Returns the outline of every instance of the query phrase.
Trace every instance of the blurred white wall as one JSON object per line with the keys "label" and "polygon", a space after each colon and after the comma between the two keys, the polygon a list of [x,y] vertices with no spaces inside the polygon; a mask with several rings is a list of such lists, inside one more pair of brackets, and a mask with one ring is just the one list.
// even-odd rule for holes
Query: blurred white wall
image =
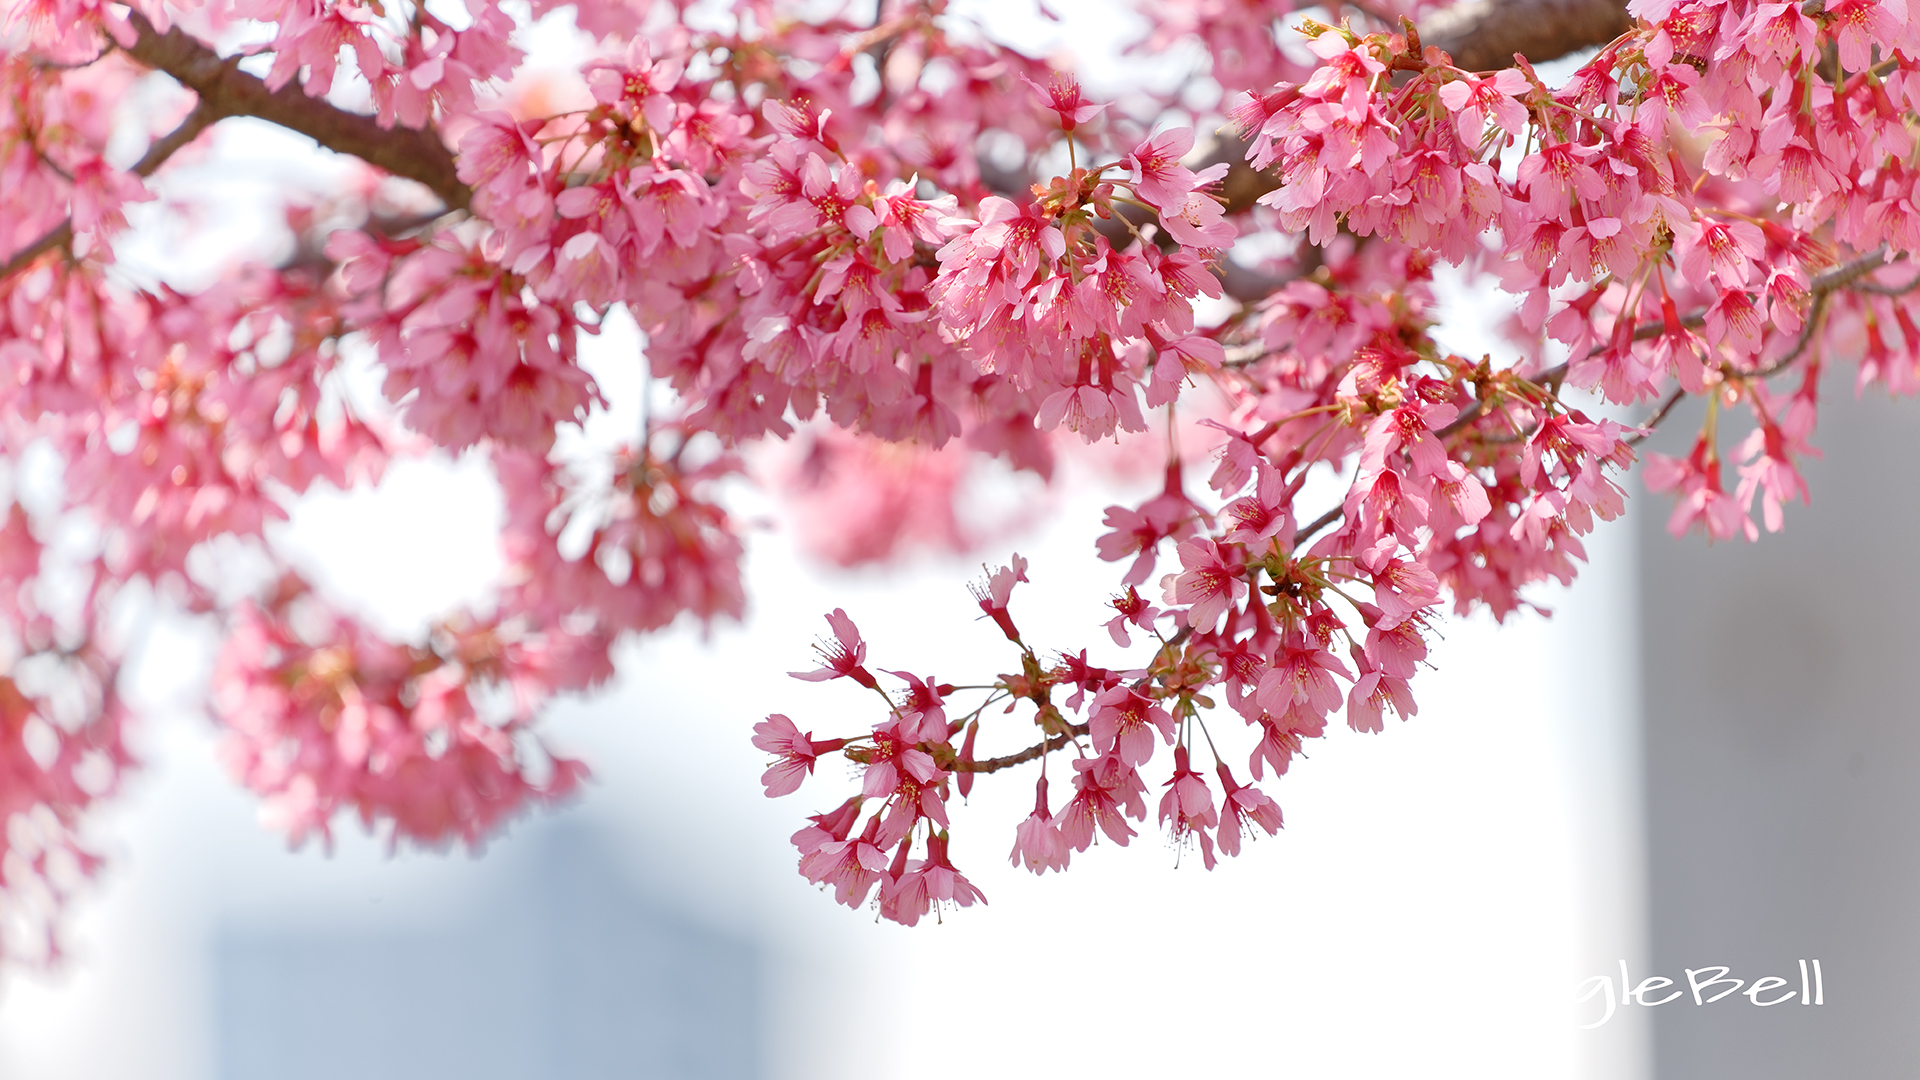
{"label": "blurred white wall", "polygon": [[[1912,975],[1920,959],[1920,849],[1913,824],[1920,819],[1920,665],[1914,662],[1909,614],[1920,601],[1920,577],[1897,551],[1920,525],[1920,490],[1897,474],[1920,454],[1913,401],[1888,401],[1878,388],[1855,398],[1852,364],[1833,364],[1821,389],[1820,457],[1801,461],[1813,505],[1787,507],[1784,530],[1755,544],[1708,545],[1697,535],[1674,541],[1654,513],[1641,521],[1643,631],[1651,926],[1648,972],[1684,981],[1686,970],[1726,966],[1743,991],[1703,1007],[1682,999],[1655,1012],[1658,1075],[1691,1080],[1825,1076],[1883,1080],[1912,1076],[1920,1056],[1920,985]],[[1702,409],[1679,409],[1656,442],[1669,453],[1686,453],[1703,419]],[[1799,965],[1819,961],[1819,1005],[1798,1003]],[[1722,417],[1721,445],[1734,446],[1740,434]]]}

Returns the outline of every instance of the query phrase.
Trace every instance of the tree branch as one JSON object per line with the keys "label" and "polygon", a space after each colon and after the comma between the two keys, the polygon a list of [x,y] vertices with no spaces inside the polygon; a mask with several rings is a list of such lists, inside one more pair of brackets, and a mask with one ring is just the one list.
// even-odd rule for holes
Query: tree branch
{"label": "tree branch", "polygon": [[150,176],[176,152],[191,142],[208,127],[223,117],[202,98],[196,104],[187,117],[172,131],[154,142],[129,171],[143,178]]}
{"label": "tree branch", "polygon": [[[1090,730],[1088,723],[1069,724],[1065,733],[1049,737],[1041,742],[1016,753],[984,760],[957,759],[947,766],[950,771],[972,773],[989,773],[1031,761],[1047,752],[1063,748],[1075,737],[1088,735]],[[1193,634],[1192,626],[1184,626],[1162,644],[1161,651],[1176,649]],[[1144,688],[1155,677],[1150,674],[1135,681],[1133,687],[1136,691]]]}
{"label": "tree branch", "polygon": [[216,118],[245,115],[257,117],[307,136],[326,148],[359,158],[390,173],[419,182],[435,192],[452,209],[467,209],[473,192],[458,179],[454,157],[435,132],[403,127],[382,128],[374,117],[345,111],[320,98],[309,97],[295,82],[273,91],[260,79],[239,69],[237,58],[221,58],[206,45],[176,27],[161,35],[136,9],[127,18],[139,36],[126,53],[139,62],[167,74],[197,93],[203,106]]}
{"label": "tree branch", "polygon": [[1429,17],[1420,28],[1421,44],[1436,46],[1449,54],[1457,67],[1471,72],[1511,67],[1516,53],[1537,64],[1588,48],[1603,46],[1633,28],[1634,21],[1619,0],[1464,0]]}
{"label": "tree branch", "polygon": [[73,236],[70,219],[62,221],[56,226],[12,255],[0,268],[0,282],[4,280],[31,263],[45,252],[71,243]]}
{"label": "tree branch", "polygon": [[[435,192],[450,209],[467,209],[473,192],[458,179],[454,157],[434,132],[402,127],[382,128],[372,116],[346,112],[321,99],[308,97],[294,83],[271,91],[262,80],[239,69],[237,58],[223,58],[176,26],[163,36],[136,9],[127,16],[138,36],[126,53],[137,61],[169,75],[198,95],[196,105],[180,126],[154,142],[129,172],[145,178],[212,124],[231,116],[255,116],[312,138],[323,147],[357,157],[392,174],[417,181]],[[0,267],[0,281],[12,275],[48,251],[73,242],[71,220],[65,220],[12,255]]]}
{"label": "tree branch", "polygon": [[[1810,303],[1803,329],[1793,349],[1769,366],[1758,371],[1739,373],[1746,378],[1769,378],[1794,362],[1806,349],[1813,335],[1815,325],[1829,298],[1834,292],[1850,288],[1879,292],[1885,290],[1870,283],[1861,284],[1861,279],[1887,265],[1885,244],[1872,251],[1822,273],[1812,280],[1809,291]],[[1474,401],[1455,420],[1434,434],[1443,439],[1466,427],[1482,413],[1482,402]],[[1652,320],[1636,325],[1630,337],[1635,341],[1650,340],[1666,332],[1665,321]],[[1568,360],[1542,372],[1535,381],[1542,384],[1552,383],[1557,388],[1571,368]],[[1700,309],[1680,317],[1680,325],[1690,329],[1704,325],[1706,310]],[[1656,424],[1667,415],[1675,402],[1669,401],[1649,424]],[[1916,279],[1907,289],[1920,284],[1920,277]],[[1586,356],[1591,357],[1598,349],[1590,349]]]}
{"label": "tree branch", "polygon": [[1295,542],[1296,546],[1314,536],[1327,527],[1341,520],[1344,516],[1344,507],[1336,506],[1328,511],[1296,533]]}
{"label": "tree branch", "polygon": [[[142,157],[129,171],[143,178],[151,175],[174,153],[186,145],[219,118],[203,101],[198,103],[184,121],[174,130],[153,143]],[[21,249],[0,265],[0,280],[4,280],[31,263],[46,251],[71,244],[73,236],[70,217]]]}
{"label": "tree branch", "polygon": [[1652,435],[1653,431],[1663,422],[1670,413],[1687,395],[1683,389],[1675,389],[1643,426],[1641,431],[1625,440],[1629,446],[1636,446]]}
{"label": "tree branch", "polygon": [[[1419,28],[1421,43],[1438,46],[1452,57],[1455,65],[1470,72],[1514,67],[1514,54],[1521,54],[1531,63],[1545,62],[1583,49],[1607,44],[1634,26],[1621,0],[1465,0],[1428,18]],[[1246,161],[1249,142],[1224,131],[1200,167],[1223,163],[1230,168],[1220,187],[1229,215],[1247,212],[1259,198],[1280,186],[1272,171],[1255,171]]]}
{"label": "tree branch", "polygon": [[969,773],[991,773],[1036,759],[1044,753],[1063,748],[1076,736],[1086,736],[1089,732],[1089,725],[1085,723],[1069,725],[1069,734],[1056,735],[1016,753],[984,760],[955,760],[948,767],[949,771]]}
{"label": "tree branch", "polygon": [[[1856,289],[1892,295],[1920,287],[1920,276],[1903,286],[1883,287],[1862,279],[1889,264],[1885,244],[1873,250],[1816,276],[1809,285],[1810,303],[1803,329],[1791,351],[1764,369],[1742,374],[1747,378],[1768,378],[1787,368],[1802,355],[1810,343],[1830,297],[1839,290]],[[1641,433],[1626,440],[1630,446],[1644,441],[1686,395],[1676,389],[1644,425]],[[1483,411],[1483,401],[1474,401],[1454,421],[1433,433],[1442,440],[1470,425]],[[1299,539],[1309,538],[1343,517],[1343,508],[1335,507],[1297,533]],[[1665,322],[1656,320],[1638,324],[1631,335],[1634,341],[1649,340],[1665,332]],[[1564,362],[1539,374],[1535,382],[1558,386],[1570,369],[1570,362]],[[1683,315],[1680,322],[1691,329],[1705,323],[1705,309]]]}

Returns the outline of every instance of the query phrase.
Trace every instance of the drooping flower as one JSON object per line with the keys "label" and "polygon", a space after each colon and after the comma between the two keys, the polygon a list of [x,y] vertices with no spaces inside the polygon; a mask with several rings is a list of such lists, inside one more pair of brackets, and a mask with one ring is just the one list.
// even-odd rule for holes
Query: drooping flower
{"label": "drooping flower", "polygon": [[1065,871],[1071,856],[1069,846],[1051,815],[1048,806],[1047,781],[1044,773],[1037,782],[1035,810],[1016,828],[1014,846],[1008,860],[1016,867],[1023,866],[1035,875],[1044,875],[1047,870]]}
{"label": "drooping flower", "polygon": [[1253,835],[1252,827],[1257,827],[1270,836],[1276,834],[1283,822],[1280,808],[1273,800],[1252,785],[1241,785],[1236,782],[1223,761],[1216,767],[1224,789],[1217,838],[1220,853],[1236,857],[1241,849],[1241,834]]}
{"label": "drooping flower", "polygon": [[1213,869],[1215,861],[1211,831],[1218,823],[1218,813],[1213,803],[1212,792],[1204,780],[1190,768],[1186,746],[1180,744],[1174,751],[1175,768],[1159,807],[1159,820],[1170,826],[1175,845],[1183,845],[1190,840],[1197,841],[1206,869]]}
{"label": "drooping flower", "polygon": [[1075,793],[1060,817],[1058,825],[1061,837],[1074,851],[1085,851],[1094,841],[1096,827],[1115,843],[1124,847],[1135,832],[1126,822],[1126,817],[1145,818],[1144,785],[1135,770],[1110,755],[1096,758],[1078,758],[1073,761]]}

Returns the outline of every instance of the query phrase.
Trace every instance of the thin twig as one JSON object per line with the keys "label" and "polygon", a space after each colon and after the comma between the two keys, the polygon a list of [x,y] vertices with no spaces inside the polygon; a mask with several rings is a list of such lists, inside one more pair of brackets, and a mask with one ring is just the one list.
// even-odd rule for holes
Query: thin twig
{"label": "thin twig", "polygon": [[130,172],[144,178],[150,176],[176,152],[191,142],[208,127],[225,117],[217,109],[201,98],[180,125],[151,144],[142,158],[131,167]]}
{"label": "thin twig", "polygon": [[[1886,246],[1882,245],[1870,252],[1815,277],[1808,288],[1812,300],[1802,333],[1791,351],[1766,369],[1743,375],[1748,378],[1767,378],[1795,361],[1809,345],[1817,318],[1832,293],[1847,288],[1892,295],[1920,286],[1920,276],[1899,291],[1869,283],[1859,284],[1859,279],[1885,265]],[[1443,439],[1464,428],[1481,414],[1482,402],[1474,401],[1452,422],[1434,433]],[[1643,341],[1661,336],[1667,329],[1663,319],[1640,323],[1633,329],[1632,340]],[[1542,384],[1562,382],[1570,369],[1570,362],[1563,362],[1542,372],[1534,381]],[[1706,309],[1700,309],[1680,317],[1680,324],[1690,329],[1705,325]],[[1600,349],[1595,347],[1586,353],[1583,360],[1596,354]],[[1663,419],[1669,409],[1664,408],[1656,416]]]}
{"label": "thin twig", "polygon": [[1344,515],[1343,507],[1335,507],[1310,523],[1304,529],[1296,531],[1296,544],[1311,538],[1323,529],[1340,520]]}
{"label": "thin twig", "polygon": [[1766,367],[1750,373],[1744,373],[1744,377],[1752,379],[1767,379],[1783,370],[1797,361],[1810,345],[1819,328],[1823,323],[1830,292],[1823,292],[1815,298],[1808,312],[1800,334],[1791,350]]}
{"label": "thin twig", "polygon": [[1860,282],[1851,286],[1853,291],[1885,296],[1898,296],[1911,292],[1920,287],[1920,275],[1916,275],[1914,279],[1902,286],[1887,286],[1872,282]]}
{"label": "thin twig", "polygon": [[1637,434],[1625,440],[1628,446],[1636,446],[1650,436],[1682,399],[1687,396],[1684,390],[1676,389],[1646,423],[1641,426],[1642,430]]}
{"label": "thin twig", "polygon": [[[957,759],[948,767],[952,772],[989,773],[1031,761],[1045,753],[1065,747],[1076,737],[1085,737],[1091,729],[1087,723],[1069,724],[1066,733],[1052,736],[1019,752],[991,759],[970,761]],[[1192,626],[1186,626],[1162,643],[1162,649],[1176,648],[1192,635]],[[1134,690],[1141,689],[1152,677],[1148,676],[1135,682]]]}
{"label": "thin twig", "polygon": [[27,245],[8,259],[4,265],[0,265],[0,280],[4,280],[31,263],[45,252],[71,243],[73,235],[70,219],[62,221],[52,229]]}
{"label": "thin twig", "polygon": [[[1869,288],[1854,283],[1860,278],[1885,265],[1886,246],[1882,245],[1868,253],[1815,277],[1810,284],[1809,295],[1815,304],[1822,303],[1828,295],[1843,288]],[[1651,320],[1634,327],[1632,341],[1643,341],[1661,336],[1667,330],[1663,320]],[[1706,309],[1700,309],[1679,317],[1681,326],[1691,329],[1703,326],[1706,320]],[[1570,365],[1564,362],[1539,376],[1542,382],[1564,378]],[[1599,349],[1588,350],[1586,357],[1592,357]],[[1812,326],[1811,307],[1806,325]],[[1795,356],[1805,343],[1803,339],[1796,349]]]}
{"label": "thin twig", "polygon": [[972,773],[991,773],[1036,759],[1044,753],[1063,748],[1075,737],[1088,735],[1090,729],[1087,723],[1069,725],[1067,734],[1056,735],[1016,753],[990,759],[969,761],[955,760],[949,767],[950,771]]}
{"label": "thin twig", "polygon": [[[1743,374],[1743,378],[1768,378],[1794,363],[1809,345],[1832,293],[1849,288],[1893,296],[1920,287],[1920,277],[1897,289],[1859,280],[1887,264],[1884,245],[1815,277],[1808,288],[1812,301],[1801,333],[1792,350],[1763,370]],[[1642,427],[1642,432],[1626,441],[1635,446],[1651,434],[1687,394],[1677,389]],[[1468,426],[1482,414],[1484,401],[1475,400],[1456,419],[1433,433],[1443,440]],[[1295,534],[1299,540],[1308,539],[1343,517],[1343,509],[1336,506]],[[1664,320],[1642,323],[1634,328],[1633,339],[1640,342],[1666,333]],[[1542,384],[1560,384],[1570,369],[1570,362],[1564,362],[1542,372],[1533,381]],[[1684,315],[1679,322],[1690,328],[1705,324],[1705,309]]]}
{"label": "thin twig", "polygon": [[[201,100],[178,127],[153,143],[139,161],[128,171],[143,178],[151,175],[169,158],[221,117]],[[29,265],[47,251],[69,245],[74,240],[70,217],[11,256],[0,268],[0,280],[4,280]]]}

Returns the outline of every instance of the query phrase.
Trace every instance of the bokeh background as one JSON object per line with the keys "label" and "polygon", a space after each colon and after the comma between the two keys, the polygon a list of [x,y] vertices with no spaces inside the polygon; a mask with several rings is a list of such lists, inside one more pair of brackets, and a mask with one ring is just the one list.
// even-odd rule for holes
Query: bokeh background
{"label": "bokeh background", "polygon": [[[288,851],[218,766],[207,723],[183,709],[145,730],[146,771],[100,828],[114,848],[113,868],[76,914],[73,961],[54,981],[11,977],[0,1005],[0,1075],[23,1080],[362,1077],[894,1077],[1001,1076],[1634,1077],[1645,1045],[1630,1012],[1591,1032],[1576,1031],[1575,982],[1640,958],[1631,549],[1616,529],[1599,538],[1593,569],[1546,620],[1452,622],[1420,685],[1420,716],[1372,737],[1337,728],[1271,790],[1286,811],[1286,828],[1209,873],[1147,831],[1126,850],[1103,844],[1043,880],[1007,865],[1012,828],[1031,805],[1030,776],[984,778],[956,819],[954,856],[991,902],[909,930],[837,906],[795,874],[787,834],[836,799],[830,769],[795,797],[763,799],[750,724],[774,709],[825,727],[863,705],[848,694],[787,679],[832,605],[854,614],[883,662],[953,673],[1006,666],[992,635],[969,624],[968,567],[926,563],[886,577],[837,580],[798,560],[776,532],[757,539],[751,565],[756,607],[749,627],[667,635],[629,650],[613,689],[559,708],[555,736],[593,763],[597,780],[573,807],[519,823],[482,856],[388,853],[346,823],[333,853]],[[1058,526],[1021,543],[1035,581],[1015,611],[1032,639],[1087,641],[1100,615],[1073,602],[1097,593],[1107,568],[1087,556],[1096,498],[1064,505]],[[388,558],[425,576],[456,535],[394,528],[428,493],[387,492],[337,508],[343,533],[393,534]],[[204,642],[155,645],[142,674],[189,690],[205,678]]]}

